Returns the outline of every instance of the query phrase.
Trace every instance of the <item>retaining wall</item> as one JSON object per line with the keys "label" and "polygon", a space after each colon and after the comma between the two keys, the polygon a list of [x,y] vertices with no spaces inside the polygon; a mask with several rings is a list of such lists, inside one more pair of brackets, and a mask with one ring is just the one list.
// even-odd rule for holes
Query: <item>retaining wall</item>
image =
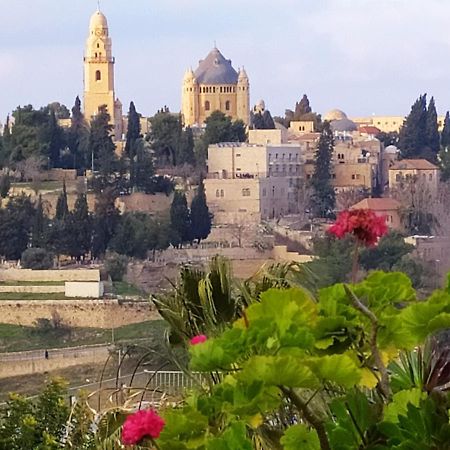
{"label": "retaining wall", "polygon": [[100,271],[97,269],[86,269],[64,270],[43,270],[21,269],[7,269],[5,270],[0,270],[0,281],[15,281],[19,282],[26,281],[54,282],[59,281],[100,281]]}

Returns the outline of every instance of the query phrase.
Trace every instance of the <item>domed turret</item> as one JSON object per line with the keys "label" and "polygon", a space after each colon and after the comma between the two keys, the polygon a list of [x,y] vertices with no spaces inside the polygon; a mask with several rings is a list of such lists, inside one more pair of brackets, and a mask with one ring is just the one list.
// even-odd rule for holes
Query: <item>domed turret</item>
{"label": "domed turret", "polygon": [[108,25],[106,17],[101,11],[97,10],[91,17],[90,22],[90,30],[92,31],[96,29],[103,29],[108,28]]}

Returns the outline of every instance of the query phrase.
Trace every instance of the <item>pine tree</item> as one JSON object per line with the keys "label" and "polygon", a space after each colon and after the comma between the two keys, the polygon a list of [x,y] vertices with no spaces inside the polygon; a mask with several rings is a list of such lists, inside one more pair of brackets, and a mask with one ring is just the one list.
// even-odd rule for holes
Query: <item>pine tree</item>
{"label": "pine tree", "polygon": [[412,106],[410,114],[406,118],[400,132],[398,145],[402,158],[414,158],[419,156],[427,143],[427,137],[426,133],[427,125],[427,113],[426,94],[419,97]]}
{"label": "pine tree", "polygon": [[335,194],[334,189],[331,183],[331,171],[332,167],[331,163],[334,145],[333,133],[329,122],[325,121],[322,130],[315,155],[315,167],[313,175],[311,179],[311,185],[313,189],[313,194],[311,200],[311,205],[312,211],[315,217],[328,218],[334,215],[333,211],[335,207]]}
{"label": "pine tree", "polygon": [[441,147],[444,149],[450,147],[450,115],[449,111],[447,111],[445,116],[442,133],[441,134]]}
{"label": "pine tree", "polygon": [[170,208],[171,234],[171,242],[173,246],[178,248],[182,244],[191,240],[191,222],[190,215],[185,194],[179,191],[175,191],[174,197]]}
{"label": "pine tree", "polygon": [[199,183],[199,187],[195,196],[192,201],[191,208],[191,227],[192,231],[191,233],[192,239],[197,239],[199,244],[202,239],[207,238],[211,231],[212,218],[207,205],[205,190],[203,180]]}
{"label": "pine tree", "polygon": [[426,145],[431,151],[433,155],[437,155],[439,151],[440,147],[440,139],[438,127],[438,119],[435,104],[434,97],[431,97],[428,107],[427,111],[426,128]]}
{"label": "pine tree", "polygon": [[132,160],[134,157],[136,152],[135,147],[136,140],[140,138],[141,136],[140,114],[138,114],[133,101],[130,104],[128,116],[128,124],[126,138],[125,152],[128,157]]}
{"label": "pine tree", "polygon": [[63,189],[57,200],[56,210],[55,217],[58,220],[65,220],[69,215],[66,186],[65,181],[63,183]]}

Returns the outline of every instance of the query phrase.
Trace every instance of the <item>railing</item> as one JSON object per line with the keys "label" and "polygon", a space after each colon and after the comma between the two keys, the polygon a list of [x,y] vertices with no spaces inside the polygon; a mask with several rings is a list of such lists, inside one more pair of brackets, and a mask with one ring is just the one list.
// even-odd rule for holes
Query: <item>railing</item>
{"label": "railing", "polygon": [[148,384],[148,388],[162,391],[168,394],[178,393],[185,389],[189,389],[207,380],[207,375],[198,372],[194,372],[188,375],[180,371],[145,371],[150,377]]}
{"label": "railing", "polygon": [[108,58],[104,57],[84,57],[84,62],[88,62],[88,63],[92,62],[99,63],[115,63],[115,57]]}

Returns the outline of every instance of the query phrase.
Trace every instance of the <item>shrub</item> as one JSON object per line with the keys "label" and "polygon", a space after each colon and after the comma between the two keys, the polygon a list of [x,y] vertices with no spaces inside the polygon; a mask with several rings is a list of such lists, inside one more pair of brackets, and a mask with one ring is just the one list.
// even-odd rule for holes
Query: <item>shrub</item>
{"label": "shrub", "polygon": [[53,254],[41,248],[28,248],[22,253],[21,260],[22,266],[27,269],[42,270],[49,269],[53,267]]}
{"label": "shrub", "polygon": [[126,256],[115,253],[111,253],[107,255],[105,262],[105,267],[113,282],[114,281],[122,281],[123,278],[127,271],[127,266],[128,260]]}

